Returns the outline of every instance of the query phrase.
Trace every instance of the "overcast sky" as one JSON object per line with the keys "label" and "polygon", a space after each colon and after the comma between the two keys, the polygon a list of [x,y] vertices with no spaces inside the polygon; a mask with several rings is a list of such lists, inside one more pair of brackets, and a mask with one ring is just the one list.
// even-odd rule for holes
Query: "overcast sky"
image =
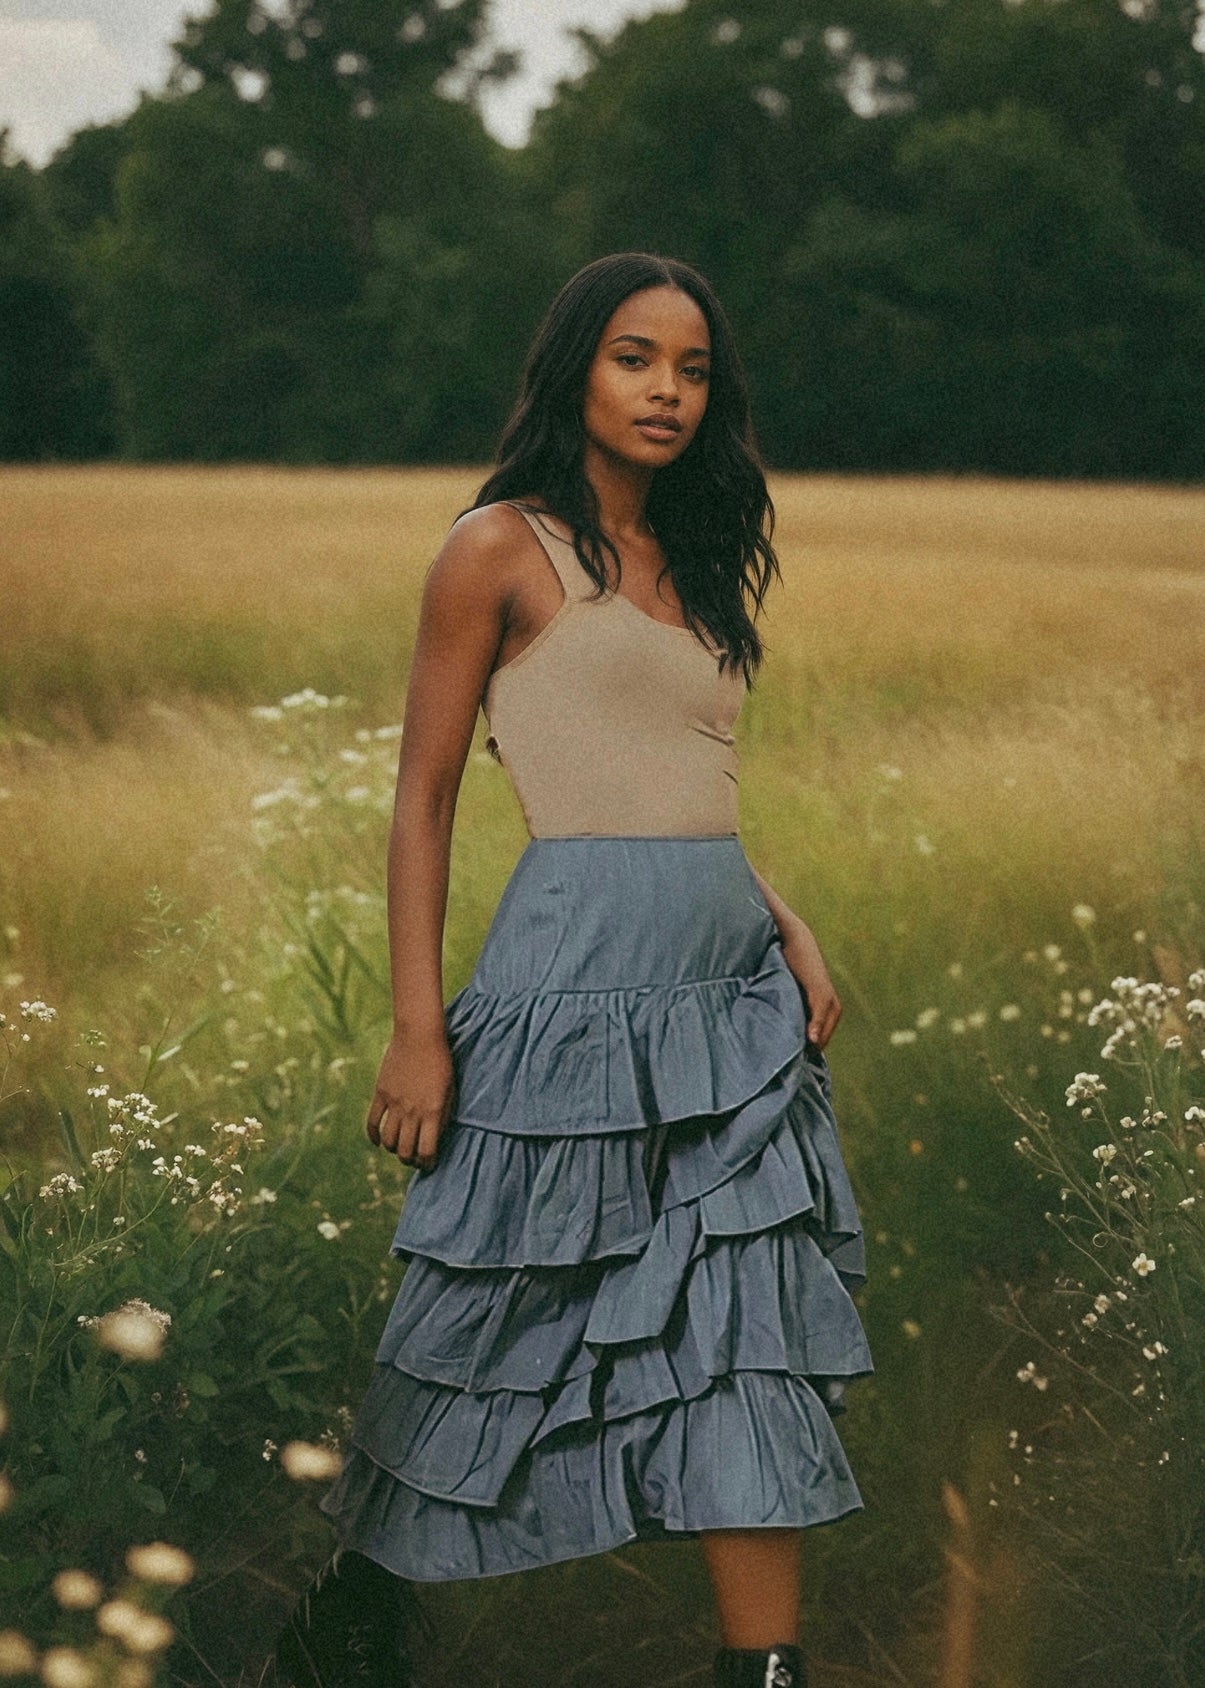
{"label": "overcast sky", "polygon": [[[136,105],[139,90],[161,88],[171,61],[169,45],[186,13],[203,14],[211,9],[207,0],[0,0],[0,126],[9,125],[11,144],[20,155],[40,166],[76,128],[125,114]],[[524,72],[487,97],[485,120],[498,139],[517,145],[525,138],[531,111],[546,102],[556,80],[576,69],[577,48],[563,33],[568,26],[582,24],[607,35],[625,18],[671,8],[676,0],[491,0],[492,32],[498,45],[523,50]]]}

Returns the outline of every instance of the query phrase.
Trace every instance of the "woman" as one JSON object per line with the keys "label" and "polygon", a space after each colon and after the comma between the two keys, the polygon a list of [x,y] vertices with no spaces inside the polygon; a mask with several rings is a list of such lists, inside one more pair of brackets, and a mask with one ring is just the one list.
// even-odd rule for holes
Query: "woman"
{"label": "woman", "polygon": [[[408,1264],[341,1477],[323,1503],[342,1536],[324,1599],[360,1612],[359,1658],[382,1657],[376,1586],[497,1574],[677,1534],[698,1536],[713,1584],[722,1639],[715,1680],[726,1688],[801,1688],[806,1674],[798,1635],[800,1531],[863,1507],[833,1424],[846,1380],[874,1370],[850,1290],[865,1281],[862,1231],[836,1137],[824,1051],[842,1008],[811,930],[750,867],[739,840],[733,723],[763,651],[754,621],[774,573],[771,504],[754,450],[744,379],[724,313],[707,283],[683,263],[624,253],[589,264],[561,290],[536,337],[495,471],[453,526],[427,577],[406,707],[387,879],[395,1022],[366,1119],[371,1140],[415,1168],[393,1248]],[[531,833],[466,987],[444,1007],[441,957],[454,807],[480,704],[490,724],[489,747],[511,776]]]}

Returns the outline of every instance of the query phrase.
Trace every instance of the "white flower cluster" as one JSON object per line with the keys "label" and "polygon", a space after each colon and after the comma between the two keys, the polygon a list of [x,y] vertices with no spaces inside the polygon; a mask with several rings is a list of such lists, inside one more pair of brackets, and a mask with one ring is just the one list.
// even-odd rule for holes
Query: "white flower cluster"
{"label": "white flower cluster", "polygon": [[1069,1107],[1079,1103],[1090,1101],[1108,1088],[1101,1080],[1099,1074],[1082,1072],[1077,1073],[1073,1081],[1066,1089],[1066,1102]]}
{"label": "white flower cluster", "polygon": [[43,1023],[49,1023],[57,1018],[57,1010],[50,1006],[40,999],[29,1001],[22,1000],[19,1004],[19,1008],[22,1019],[39,1021]]}
{"label": "white flower cluster", "polygon": [[[1087,1023],[1091,1027],[1104,1026],[1111,1028],[1101,1051],[1102,1059],[1113,1059],[1121,1045],[1132,1045],[1139,1031],[1157,1032],[1172,1005],[1181,995],[1180,988],[1157,981],[1141,981],[1131,976],[1119,976],[1110,981],[1112,994],[1095,1003],[1088,1012]],[[1179,1047],[1179,1037],[1167,1040],[1164,1047]]]}
{"label": "white flower cluster", "polygon": [[81,1184],[69,1173],[60,1173],[55,1175],[44,1185],[39,1189],[39,1196],[44,1199],[64,1196],[78,1193],[82,1188]]}
{"label": "white flower cluster", "polygon": [[[106,1104],[109,1117],[109,1133],[115,1137],[132,1135],[138,1132],[148,1133],[160,1128],[164,1122],[159,1119],[156,1105],[141,1092],[131,1092],[119,1098],[108,1096]],[[99,1094],[107,1091],[107,1087],[98,1086],[88,1094]],[[152,1146],[148,1139],[145,1146]]]}
{"label": "white flower cluster", "polygon": [[280,721],[289,713],[314,714],[347,706],[350,700],[346,695],[326,696],[307,686],[301,690],[281,698],[278,704],[254,706],[249,712],[252,718],[269,721]]}

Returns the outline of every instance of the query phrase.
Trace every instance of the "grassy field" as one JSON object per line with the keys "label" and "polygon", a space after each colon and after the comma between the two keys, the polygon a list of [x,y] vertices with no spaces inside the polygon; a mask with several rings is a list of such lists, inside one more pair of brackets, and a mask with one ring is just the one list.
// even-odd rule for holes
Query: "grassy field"
{"label": "grassy field", "polygon": [[[208,1229],[160,1206],[146,1177],[143,1254],[60,1218],[71,1261],[42,1250],[29,1282],[48,1285],[35,1322],[17,1290],[7,1362],[31,1414],[55,1401],[110,1477],[80,1482],[74,1531],[52,1484],[27,1502],[25,1547],[0,1533],[0,1629],[7,1591],[50,1636],[57,1621],[37,1577],[86,1560],[104,1577],[136,1524],[189,1548],[201,1564],[163,1680],[232,1683],[324,1546],[311,1503],[261,1449],[333,1430],[356,1399],[393,1282],[385,1256],[402,1180],[360,1143],[361,1119],[388,1021],[382,869],[408,657],[425,567],[480,478],[472,473],[101,467],[0,470],[0,1011],[37,998],[58,1010],[15,1053],[1,1120],[15,1191],[74,1165],[60,1111],[92,1150],[80,1087],[93,1054],[114,1094],[137,1089],[183,1123],[255,1116],[267,1139],[252,1184],[275,1192],[231,1246],[259,1300],[240,1300]],[[1015,1496],[1010,1434],[1042,1401],[1016,1377],[1035,1341],[998,1315],[1011,1287],[1045,1284],[1076,1252],[1043,1216],[1052,1199],[1012,1148],[1019,1128],[990,1074],[1062,1117],[1067,1083],[1102,1060],[1087,1009],[1120,973],[1182,987],[1201,963],[1205,885],[1205,490],[984,481],[779,477],[773,482],[784,583],[769,600],[767,665],[740,718],[743,837],[751,860],[816,930],[847,1012],[829,1052],[845,1151],[867,1221],[870,1280],[858,1297],[879,1370],[853,1387],[842,1429],[867,1512],[809,1541],[806,1599],[817,1684],[1133,1685],[1124,1624],[1109,1642],[1040,1556],[1052,1538]],[[643,1550],[516,1584],[445,1595],[473,1680],[625,1688],[649,1681],[703,1684],[710,1633],[697,1561],[689,1547]],[[445,980],[449,995],[464,979],[525,834],[504,774],[479,749],[467,766],[457,823]],[[135,1293],[173,1309],[194,1387],[172,1425],[129,1367],[77,1362],[73,1322]],[[1191,1683],[1192,1640],[1171,1607],[1142,1643],[1150,1685]],[[22,1520],[21,1480],[44,1484],[72,1462],[42,1436],[25,1466],[14,1450],[34,1433],[10,1385],[14,1531]],[[552,1609],[578,1615],[590,1645],[569,1667],[542,1637]],[[1094,1464],[1065,1460],[1070,1507],[1091,1515]],[[1094,1592],[1114,1591],[1128,1549],[1100,1540]],[[627,1664],[607,1625],[631,1625],[634,1601],[648,1642]],[[279,1348],[249,1359],[254,1319],[270,1323]],[[1157,1521],[1164,1501],[1141,1480],[1130,1508]]]}

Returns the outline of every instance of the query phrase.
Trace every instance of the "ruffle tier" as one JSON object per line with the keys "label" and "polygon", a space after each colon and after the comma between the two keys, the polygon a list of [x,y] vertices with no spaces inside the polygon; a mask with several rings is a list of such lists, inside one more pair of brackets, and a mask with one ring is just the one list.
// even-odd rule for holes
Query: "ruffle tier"
{"label": "ruffle tier", "polygon": [[392,1247],[408,1263],[340,1478],[322,1503],[348,1544],[414,1581],[486,1576],[582,1556],[671,1532],[829,1523],[863,1504],[834,1425],[847,1381],[875,1370],[851,1292],[866,1280],[862,1225],[840,1149],[825,1056],[805,1045],[802,998],[775,937],[750,973],[636,988],[496,992],[473,980],[447,1007],[447,1025],[457,1067],[457,1106],[434,1171],[413,1176]]}

